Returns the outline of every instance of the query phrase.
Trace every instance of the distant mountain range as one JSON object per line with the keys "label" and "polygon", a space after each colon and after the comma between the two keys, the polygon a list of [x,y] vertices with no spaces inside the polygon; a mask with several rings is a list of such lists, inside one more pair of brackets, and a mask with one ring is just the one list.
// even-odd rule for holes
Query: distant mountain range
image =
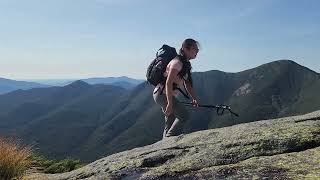
{"label": "distant mountain range", "polygon": [[[127,89],[112,85],[91,85],[83,81],[76,81],[66,86],[60,87],[38,88],[14,91],[0,96],[0,134],[21,137],[27,143],[33,144],[39,148],[39,152],[53,158],[64,158],[68,156],[79,158],[85,161],[91,161],[109,154],[153,143],[160,140],[164,124],[164,118],[159,106],[154,103],[152,96],[153,87],[144,82],[131,89]],[[320,109],[320,97],[316,95],[320,89],[320,74],[289,60],[279,60],[259,66],[255,68],[235,73],[228,73],[217,70],[193,73],[194,88],[201,104],[229,104],[235,112],[239,113],[241,117],[234,117],[227,113],[221,116],[217,116],[215,109],[199,108],[197,109],[190,107],[191,118],[186,124],[184,129],[186,133],[207,129],[229,126],[242,123],[260,120],[302,114]],[[186,101],[183,97],[179,97],[180,101]]]}
{"label": "distant mountain range", "polygon": [[49,87],[49,86],[44,84],[32,82],[23,81],[9,80],[11,79],[0,78],[0,94],[8,93],[9,92],[19,89],[26,90],[34,88],[45,87]]}
{"label": "distant mountain range", "polygon": [[[42,87],[60,86],[64,86],[72,83],[78,80],[74,79],[47,79],[49,80],[41,79],[31,79],[20,81],[1,78],[0,79],[0,94],[8,93],[9,92],[20,89],[25,90]],[[123,76],[121,77],[112,77],[100,78],[96,78],[80,79],[83,81],[88,83],[92,85],[97,84],[106,84],[113,85],[121,87],[128,89],[132,89],[133,88],[138,84],[144,81],[145,80],[142,80],[134,79]]]}

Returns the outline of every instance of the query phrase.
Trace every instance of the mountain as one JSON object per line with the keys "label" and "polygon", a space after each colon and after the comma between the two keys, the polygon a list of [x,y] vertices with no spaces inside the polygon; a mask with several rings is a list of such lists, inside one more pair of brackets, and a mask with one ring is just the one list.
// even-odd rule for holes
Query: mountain
{"label": "mountain", "polygon": [[[132,89],[138,85],[139,84],[134,84],[129,82],[123,81],[118,81],[120,82],[116,82],[109,84],[112,85],[117,86],[127,89]],[[106,84],[108,84],[107,82]]]}
{"label": "mountain", "polygon": [[[48,156],[64,156],[67,149],[72,151],[74,143],[79,143],[94,129],[98,126],[102,116],[112,114],[109,110],[111,105],[116,102],[119,98],[126,90],[119,87],[107,85],[90,85],[82,81],[78,81],[63,87],[56,87],[45,89],[34,89],[25,91],[13,92],[9,94],[11,97],[14,93],[16,98],[6,110],[7,113],[3,113],[0,117],[0,131],[2,135],[18,136],[23,137],[26,143],[33,144],[41,148],[41,151],[46,151]],[[0,96],[0,101],[8,99],[7,95]],[[34,96],[35,92],[39,94],[36,98]]]}
{"label": "mountain", "polygon": [[320,111],[316,111],[305,115],[247,123],[232,126],[201,131],[167,138],[150,145],[133,149],[108,156],[97,160],[79,169],[70,172],[58,174],[33,174],[28,177],[32,179],[50,179],[54,180],[71,179],[138,179],[142,180],[157,179],[318,179],[320,175]]}
{"label": "mountain", "polygon": [[25,81],[38,83],[45,84],[51,86],[65,86],[77,80],[73,79],[25,79]]}
{"label": "mountain", "polygon": [[80,79],[90,84],[110,84],[120,82],[126,82],[134,84],[139,84],[143,82],[145,80],[141,80],[129,78],[125,76],[120,76],[122,77],[112,77],[100,78],[96,78]]}
{"label": "mountain", "polygon": [[48,87],[50,86],[38,83],[22,81],[18,81],[2,78],[0,78],[0,94],[4,94],[12,91],[20,89],[25,90],[35,88],[44,87]]}
{"label": "mountain", "polygon": [[[240,118],[235,119],[228,116],[217,117],[214,112],[208,119],[208,128],[219,127],[241,123],[254,121],[258,119],[266,119],[278,117],[282,117],[286,115],[294,115],[317,110],[319,106],[320,98],[315,96],[316,92],[320,89],[320,74],[289,60],[279,60],[259,66],[259,67],[236,73],[227,73],[216,71],[210,71],[206,73],[198,73],[194,75],[196,91],[199,94],[200,102],[207,104],[229,104],[241,114]],[[192,124],[192,127],[196,127],[198,124]],[[197,129],[206,128],[202,126]]]}
{"label": "mountain", "polygon": [[[0,96],[0,132],[15,134],[28,142],[36,144],[42,154],[55,158],[63,159],[67,156],[75,157],[87,162],[115,153],[133,148],[150,144],[160,140],[164,124],[164,118],[159,106],[154,103],[152,96],[153,87],[144,82],[129,90],[119,87],[103,85],[91,85],[79,80],[74,86],[57,87],[47,88],[51,92],[37,90],[39,97],[34,94],[35,90],[15,92],[6,95]],[[217,116],[215,109],[189,107],[191,117],[184,127],[185,134],[203,130],[229,126],[266,119],[296,115],[318,110],[320,105],[320,97],[316,96],[320,88],[320,74],[289,60],[279,60],[245,71],[234,73],[228,73],[216,70],[204,72],[197,72],[193,73],[195,91],[201,104],[226,104],[231,106],[241,117],[235,117],[226,112],[221,116]],[[18,103],[10,102],[7,107],[5,101],[11,98]],[[110,87],[105,91],[101,90],[105,87]],[[180,101],[187,101],[181,97]]]}
{"label": "mountain", "polygon": [[[94,78],[80,79],[80,80],[92,85],[99,84],[105,84],[117,86],[122,87],[127,89],[131,89],[137,85],[143,82],[145,80],[140,80],[131,78],[124,76],[120,76],[122,77],[114,77],[98,78]],[[31,79],[27,81],[29,81],[36,82],[53,86],[64,86],[78,80],[72,79],[54,79],[42,80],[38,80],[34,79],[34,80]]]}
{"label": "mountain", "polygon": [[138,85],[139,84],[145,81],[143,80],[134,79],[123,76],[119,77],[113,77],[101,78],[97,78],[81,79],[84,81],[90,84],[108,84],[117,86],[122,87],[127,89],[131,89]]}

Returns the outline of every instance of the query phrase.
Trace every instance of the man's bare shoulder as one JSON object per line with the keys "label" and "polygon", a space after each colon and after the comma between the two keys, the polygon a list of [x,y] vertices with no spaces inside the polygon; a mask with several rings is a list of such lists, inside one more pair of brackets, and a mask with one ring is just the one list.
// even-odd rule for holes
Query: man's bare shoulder
{"label": "man's bare shoulder", "polygon": [[171,60],[170,63],[172,65],[178,66],[182,66],[184,64],[177,58],[175,58]]}

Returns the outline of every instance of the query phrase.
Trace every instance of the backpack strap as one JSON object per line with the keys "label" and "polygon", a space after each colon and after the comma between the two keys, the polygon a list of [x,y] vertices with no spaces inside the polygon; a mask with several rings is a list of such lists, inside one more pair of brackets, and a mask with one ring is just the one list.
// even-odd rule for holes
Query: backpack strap
{"label": "backpack strap", "polygon": [[[178,85],[174,83],[173,86],[173,90],[178,90],[182,95],[183,93],[183,95],[186,99],[190,99],[190,97],[186,94],[188,93],[182,92],[184,91],[180,88],[176,86]],[[161,90],[160,94],[163,94],[163,92],[165,88],[165,84],[164,82],[163,87]],[[160,90],[160,86],[154,93],[154,94],[158,92]]]}
{"label": "backpack strap", "polygon": [[177,90],[182,94],[183,94],[186,99],[190,99],[190,98],[186,93],[182,91],[182,89],[176,86],[175,87],[174,85],[173,90]]}
{"label": "backpack strap", "polygon": [[[161,89],[160,95],[163,94],[163,90],[165,89],[165,84],[164,82],[162,90],[161,87],[156,88],[158,89],[152,94],[155,94]],[[160,84],[162,84],[161,82]]]}

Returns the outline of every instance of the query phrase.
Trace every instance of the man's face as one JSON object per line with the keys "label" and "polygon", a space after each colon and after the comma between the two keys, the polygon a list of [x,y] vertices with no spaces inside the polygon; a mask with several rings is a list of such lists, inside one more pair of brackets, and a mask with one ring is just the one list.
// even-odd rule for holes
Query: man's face
{"label": "man's face", "polygon": [[195,59],[197,55],[197,54],[199,51],[199,49],[197,45],[193,46],[188,49],[188,55],[190,59]]}

